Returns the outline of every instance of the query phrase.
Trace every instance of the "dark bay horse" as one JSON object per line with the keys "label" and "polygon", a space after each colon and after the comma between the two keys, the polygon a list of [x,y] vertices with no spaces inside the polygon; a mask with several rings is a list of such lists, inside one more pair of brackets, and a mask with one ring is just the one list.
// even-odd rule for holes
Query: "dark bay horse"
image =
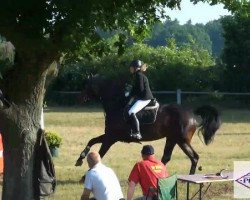
{"label": "dark bay horse", "polygon": [[[207,146],[212,141],[221,123],[218,111],[213,107],[208,105],[199,107],[194,111],[187,109],[179,105],[172,104],[168,105],[160,105],[157,115],[156,120],[153,124],[144,124],[140,125],[140,128],[142,136],[142,141],[148,141],[157,140],[162,138],[166,138],[166,143],[161,161],[165,164],[170,161],[172,152],[176,144],[180,147],[183,151],[191,160],[191,165],[190,174],[194,174],[196,169],[197,164],[199,157],[190,144],[192,138],[196,130],[203,135],[204,142]],[[131,128],[129,124],[124,119],[123,112],[124,114],[124,108],[128,102],[124,94],[125,84],[120,83],[122,81],[108,80],[99,76],[95,76],[87,81],[84,91],[84,100],[96,97],[99,98],[103,106],[105,114],[105,133],[97,137],[90,140],[85,148],[80,155],[75,165],[80,166],[92,146],[97,143],[102,143],[99,152],[102,158],[104,156],[112,145],[118,141],[127,142],[138,142],[138,140],[131,138],[129,132]],[[201,122],[198,124],[195,118],[195,114],[201,117]]]}

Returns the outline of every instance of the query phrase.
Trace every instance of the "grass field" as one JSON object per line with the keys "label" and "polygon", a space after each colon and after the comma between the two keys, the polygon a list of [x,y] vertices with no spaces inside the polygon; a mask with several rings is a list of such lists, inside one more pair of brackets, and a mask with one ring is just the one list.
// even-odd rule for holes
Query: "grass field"
{"label": "grass field", "polygon": [[[83,185],[79,184],[79,180],[88,168],[87,167],[86,159],[82,167],[75,167],[74,164],[80,153],[90,139],[103,133],[104,129],[104,115],[101,109],[95,108],[47,108],[45,111],[45,126],[47,130],[54,130],[61,134],[63,138],[63,143],[60,149],[59,157],[54,159],[58,183],[57,191],[54,195],[45,199],[54,200],[79,200],[83,189]],[[246,160],[250,160],[250,148],[248,147],[250,142],[250,110],[241,111],[239,110],[225,110],[222,112],[223,124],[215,138],[214,142],[208,146],[205,146],[196,133],[192,141],[193,147],[200,156],[198,166],[202,166],[203,171],[198,173],[207,173],[216,172],[224,168],[233,170],[233,161]],[[127,178],[135,162],[140,161],[140,151],[143,145],[131,143],[129,144],[119,142],[114,145],[103,159],[103,163],[112,168],[116,173],[120,181],[125,198],[126,197],[127,187]],[[190,168],[190,162],[177,145],[173,153],[172,159],[167,165],[168,169],[170,173],[187,174]],[[207,194],[205,199],[221,200],[224,199],[233,199],[233,183],[216,183],[212,185]],[[143,142],[143,144],[152,144],[155,148],[155,154],[157,158],[161,158],[165,142],[165,139],[151,142]],[[182,183],[178,183],[178,191],[179,199],[185,199],[186,185]],[[135,197],[137,197],[142,193],[138,184]],[[191,192],[195,192],[199,187],[195,185],[191,185]],[[98,150],[101,145],[95,145],[91,150]]]}
{"label": "grass field", "polygon": [[[63,144],[60,149],[60,156],[54,160],[58,179],[58,186],[56,194],[48,199],[63,200],[79,199],[82,192],[83,186],[77,182],[87,169],[86,160],[82,167],[74,167],[75,162],[80,153],[90,139],[103,133],[104,127],[104,116],[101,109],[93,108],[48,108],[45,112],[45,123],[46,129],[57,130],[63,137]],[[250,160],[250,148],[247,147],[250,142],[250,115],[250,111],[228,110],[222,111],[223,123],[213,143],[206,147],[200,140],[196,133],[192,143],[194,148],[200,156],[199,164],[203,169],[202,173],[207,173],[216,172],[223,168],[233,170],[233,161],[242,160]],[[103,159],[103,163],[114,169],[121,183],[124,194],[126,196],[127,184],[127,178],[134,163],[140,159],[140,152],[142,145],[132,143],[128,144],[119,142],[114,145]],[[179,174],[188,174],[191,163],[177,145],[173,153],[172,159],[167,166],[170,173],[176,172]],[[222,184],[217,183],[212,185],[207,195],[207,199],[233,199],[233,183]],[[165,139],[149,142],[155,147],[156,157],[161,158],[165,142]],[[179,187],[179,199],[185,199],[186,186],[180,182]],[[192,184],[191,191],[195,192],[198,186]],[[138,185],[135,197],[140,195],[140,188]],[[91,150],[98,150],[101,145],[95,145]]]}

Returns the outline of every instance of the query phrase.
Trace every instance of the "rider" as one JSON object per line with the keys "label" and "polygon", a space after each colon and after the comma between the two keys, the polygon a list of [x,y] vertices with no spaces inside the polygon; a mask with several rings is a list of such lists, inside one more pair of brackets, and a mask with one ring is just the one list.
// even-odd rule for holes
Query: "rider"
{"label": "rider", "polygon": [[132,127],[132,131],[130,135],[130,136],[139,140],[143,137],[141,136],[140,132],[140,127],[139,122],[137,118],[136,113],[143,109],[144,107],[148,105],[153,97],[151,90],[150,90],[148,78],[143,74],[143,71],[146,71],[146,65],[141,62],[143,61],[137,60],[133,60],[130,65],[130,71],[135,77],[135,81],[130,94],[131,99],[130,101],[131,103],[134,99],[134,103],[128,112],[130,119]]}

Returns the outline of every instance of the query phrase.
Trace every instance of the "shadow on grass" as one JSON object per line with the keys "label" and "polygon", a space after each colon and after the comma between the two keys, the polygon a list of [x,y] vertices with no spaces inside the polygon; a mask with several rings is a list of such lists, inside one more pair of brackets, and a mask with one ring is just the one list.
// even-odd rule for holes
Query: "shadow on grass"
{"label": "shadow on grass", "polygon": [[228,109],[230,110],[222,110],[221,113],[222,123],[250,123],[250,110],[233,109]]}
{"label": "shadow on grass", "polygon": [[57,185],[66,185],[70,184],[71,186],[71,184],[80,185],[84,183],[80,182],[80,178],[79,180],[57,180]]}
{"label": "shadow on grass", "polygon": [[44,112],[47,113],[76,113],[93,112],[103,112],[103,110],[101,106],[102,105],[96,105],[94,106],[80,106],[64,107],[50,107],[44,108]]}
{"label": "shadow on grass", "polygon": [[[242,109],[218,109],[220,113],[222,121],[222,123],[250,123],[250,110]],[[101,105],[102,104],[86,104],[86,106],[80,106],[60,107],[50,107],[44,108],[44,112],[47,113],[79,113],[90,112],[92,113],[103,112],[103,109]]]}

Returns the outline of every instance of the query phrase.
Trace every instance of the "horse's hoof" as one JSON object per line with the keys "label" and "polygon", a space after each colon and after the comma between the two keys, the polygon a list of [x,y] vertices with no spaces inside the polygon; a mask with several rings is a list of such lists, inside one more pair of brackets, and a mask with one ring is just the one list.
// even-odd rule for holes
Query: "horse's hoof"
{"label": "horse's hoof", "polygon": [[83,163],[82,159],[78,159],[75,164],[75,166],[81,166]]}
{"label": "horse's hoof", "polygon": [[142,138],[142,137],[140,133],[133,133],[135,134],[130,134],[130,138],[131,137],[137,140],[141,140]]}

